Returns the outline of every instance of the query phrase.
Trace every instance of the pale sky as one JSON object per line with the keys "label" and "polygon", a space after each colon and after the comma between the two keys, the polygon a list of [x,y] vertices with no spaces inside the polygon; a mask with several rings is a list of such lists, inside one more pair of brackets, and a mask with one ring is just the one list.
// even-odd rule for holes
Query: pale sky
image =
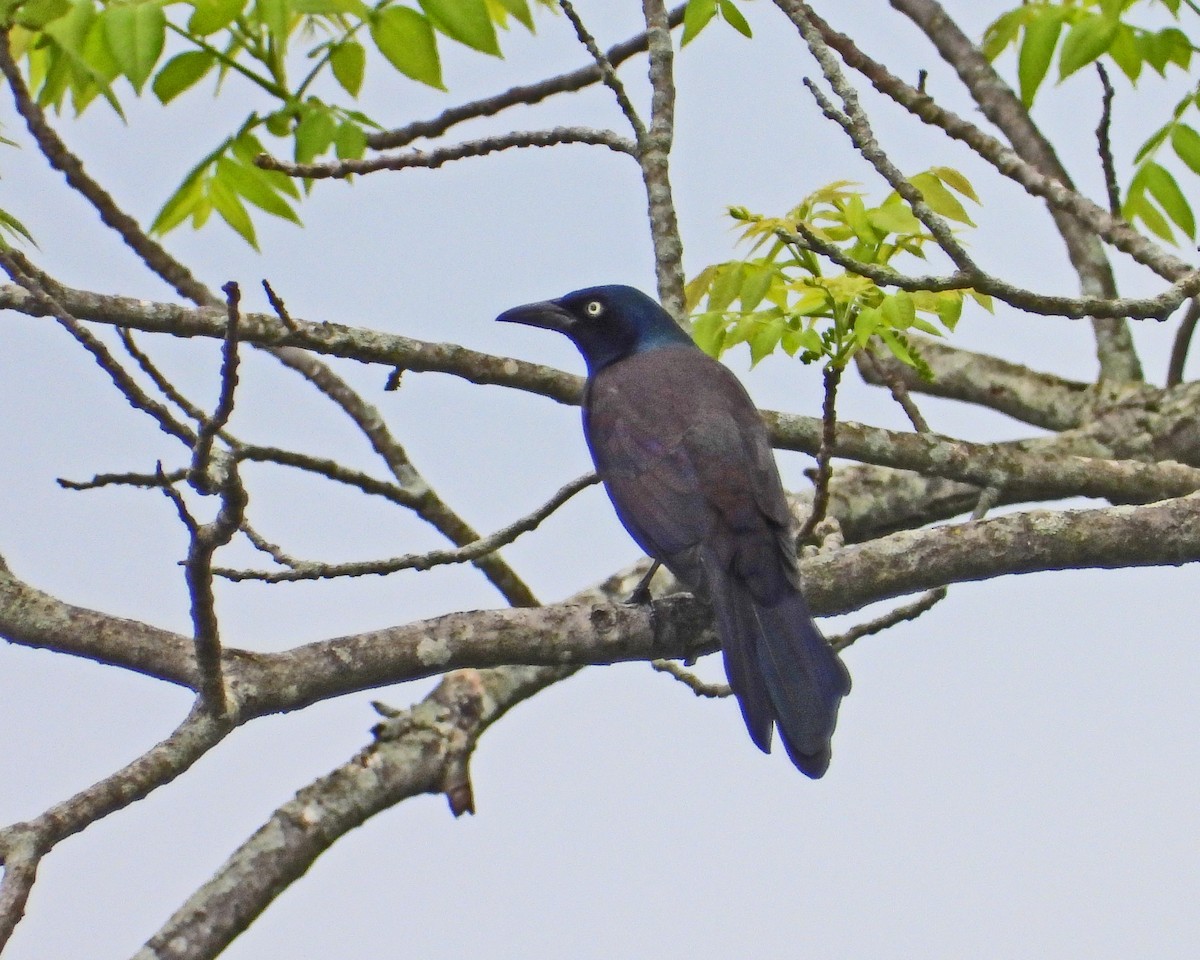
{"label": "pale sky", "polygon": [[[733,701],[705,702],[642,663],[590,669],[521,705],[483,736],[472,764],[478,815],[454,821],[441,797],[405,802],[339,842],[225,952],[230,960],[304,960],[334,956],[534,958],[1008,958],[1194,958],[1200,946],[1195,690],[1200,682],[1191,603],[1194,569],[1032,575],[953,587],[947,600],[919,620],[860,642],[845,655],[855,686],[843,706],[829,775],[815,783],[750,744]],[[575,147],[464,161],[434,172],[377,173],[348,185],[320,182],[301,210],[306,228],[262,220],[260,256],[221,226],[170,235],[167,244],[211,286],[235,278],[256,310],[266,276],[296,316],[373,327],[582,371],[572,347],[547,333],[492,324],[502,308],[599,282],[654,287],[640,182],[634,162],[600,148]],[[78,347],[49,322],[5,314],[0,366],[0,475],[8,508],[0,518],[0,551],[18,576],[71,603],[190,632],[181,570],[185,536],[165,498],[131,490],[66,493],[53,480],[180,463],[180,450],[131,409]],[[341,699],[245,726],[174,784],[66,842],[47,857],[6,960],[125,957],[133,953],[276,807],[366,743],[374,697],[405,707],[431,686],[426,682]],[[733,254],[726,204],[781,213],[817,186],[848,177],[886,194],[799,84],[816,67],[774,6],[746,3],[753,42],[717,25],[679,55],[679,128],[673,171],[689,273]],[[382,410],[419,469],[476,528],[486,533],[528,512],[589,466],[576,410],[508,390],[409,372],[399,393],[381,392],[388,370],[332,361]],[[173,729],[188,707],[186,692],[114,669],[5,644],[0,653],[0,822],[31,817],[130,760]],[[266,651],[500,601],[471,567],[340,583],[222,586],[218,605],[227,645]],[[217,106],[203,84],[166,112],[128,100],[128,127],[101,108],[58,128],[120,203],[145,219],[248,106],[235,83]],[[166,300],[168,293],[39,161],[9,103],[0,121],[22,149],[1,152],[0,203],[34,230],[39,263],[70,285]],[[909,118],[866,97],[883,144],[906,172],[942,163],[963,168],[985,198],[969,241],[984,265],[1040,290],[1074,294],[1075,283],[1045,210]],[[387,556],[440,545],[428,529],[403,514],[283,472],[261,472],[251,510],[257,528],[298,555],[329,560]],[[539,36],[506,35],[502,62],[443,45],[449,95],[369,72],[364,109],[387,127],[587,61],[563,18],[542,15]],[[544,601],[560,600],[639,556],[599,489],[592,488],[504,553]],[[272,359],[247,353],[234,430],[246,439],[302,448],[380,472],[351,426]],[[954,341],[1086,380],[1096,369],[1085,323],[968,312]],[[832,21],[909,79],[928,68],[930,92],[973,118],[950,73],[905,21],[882,4],[820,4]],[[1046,91],[1035,110],[1082,189],[1103,194],[1092,138],[1100,102],[1092,75]],[[779,357],[749,373],[747,355],[726,356],[762,406],[818,413],[820,372]],[[623,123],[605,89],[462,127],[462,138],[508,127]],[[215,343],[142,339],[193,398],[211,405],[217,389]],[[1137,105],[1120,80],[1116,136],[1123,162],[1185,85],[1150,82]],[[928,399],[920,403],[935,430],[980,441],[1029,435],[1030,429],[996,415]],[[578,3],[604,47],[638,30],[639,4]],[[844,418],[903,428],[901,411],[850,376]],[[1174,326],[1143,324],[1135,331],[1148,374],[1161,383]],[[948,3],[976,35],[1005,3]],[[1144,275],[1117,259],[1124,294],[1154,292]],[[782,454],[785,481],[800,489],[809,457]],[[644,60],[621,70],[641,98]]]}

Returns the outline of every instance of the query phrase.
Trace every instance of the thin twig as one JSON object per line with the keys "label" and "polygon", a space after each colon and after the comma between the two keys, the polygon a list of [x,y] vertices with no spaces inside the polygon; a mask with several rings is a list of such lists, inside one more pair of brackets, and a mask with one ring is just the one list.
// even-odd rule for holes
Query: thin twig
{"label": "thin twig", "polygon": [[649,660],[650,666],[655,670],[669,675],[684,684],[698,697],[711,698],[726,698],[732,695],[732,689],[727,683],[707,683],[674,661],[662,659]]}
{"label": "thin twig", "polygon": [[[244,521],[239,529],[255,548],[271,557],[274,561],[282,566],[297,566],[300,562],[286,552],[279,546],[263,538],[248,522]],[[214,571],[218,576],[220,571]]]}
{"label": "thin twig", "polygon": [[[594,64],[529,85],[518,86],[493,96],[452,107],[430,120],[418,121],[397,129],[367,135],[367,144],[372,150],[403,148],[417,139],[439,137],[453,126],[468,120],[495,115],[513,106],[535,104],[557,94],[573,92],[601,81],[602,75],[600,68]],[[611,47],[603,53],[605,60],[615,68],[634,56],[647,50],[648,34],[643,32]],[[680,4],[671,10],[668,19],[671,27],[677,27],[682,22],[686,4]]]}
{"label": "thin twig", "polygon": [[842,651],[859,639],[882,632],[903,622],[915,619],[925,613],[947,596],[948,588],[943,586],[927,591],[913,602],[897,607],[883,615],[852,627],[844,632],[827,639],[835,651]]}
{"label": "thin twig", "polygon": [[[282,363],[302,375],[345,412],[364,434],[397,481],[411,496],[410,508],[424,521],[431,525],[458,547],[479,540],[479,534],[442,499],[411,462],[404,448],[392,435],[382,415],[335,374],[331,368],[304,350],[294,347],[273,350],[273,355]],[[501,556],[492,552],[471,561],[511,605],[518,606],[538,606],[538,601],[533,592]]]}
{"label": "thin twig", "polygon": [[207,493],[214,492],[208,473],[208,468],[212,457],[214,440],[220,431],[226,426],[233,411],[235,390],[237,386],[239,361],[238,344],[240,289],[235,282],[231,281],[222,286],[227,298],[227,323],[222,355],[222,363],[220,375],[221,387],[217,405],[211,417],[205,417],[201,422],[193,452],[191,478],[201,491]]}
{"label": "thin twig", "polygon": [[388,574],[407,569],[423,571],[436,566],[476,561],[510,543],[521,535],[534,529],[576,494],[597,481],[596,474],[586,474],[565,485],[538,509],[489,535],[452,550],[439,550],[418,554],[410,554],[383,560],[330,564],[300,561],[290,557],[281,561],[288,569],[271,571],[218,568],[213,573],[233,581],[255,580],[274,583],[279,582]]}
{"label": "thin twig", "polygon": [[824,519],[829,503],[830,482],[832,474],[831,462],[837,434],[836,405],[837,391],[843,371],[842,367],[831,364],[825,367],[823,375],[824,391],[821,444],[816,456],[817,463],[812,510],[796,538],[797,542],[804,543],[810,538],[819,523]]}
{"label": "thin twig", "polygon": [[1200,315],[1200,298],[1193,298],[1189,304],[1173,342],[1166,380],[1166,387],[1176,386],[1183,382],[1184,369],[1192,340]]}
{"label": "thin twig", "polygon": [[163,432],[180,440],[190,447],[195,437],[194,432],[175,418],[169,409],[145,393],[133,378],[121,365],[104,344],[63,307],[56,297],[48,291],[56,286],[20,252],[10,248],[0,251],[0,265],[16,283],[25,289],[46,314],[53,316],[91,355],[133,407],[151,416]]}
{"label": "thin twig", "polygon": [[468,158],[485,156],[510,149],[551,147],[572,144],[603,146],[615,152],[637,156],[637,147],[634,142],[609,130],[580,127],[560,127],[547,130],[515,131],[437,148],[427,152],[415,151],[398,154],[386,154],[360,159],[350,159],[321,163],[294,163],[263,153],[255,158],[255,164],[262,169],[278,171],[293,177],[309,179],[341,178],[383,170],[436,169],[448,163]]}
{"label": "thin twig", "polygon": [[994,297],[1022,310],[1047,316],[1149,319],[1164,320],[1185,300],[1200,292],[1200,270],[1192,270],[1154,297],[1142,298],[1064,297],[1037,293],[1017,286],[975,267],[970,270],[958,270],[946,275],[906,275],[889,266],[857,260],[835,244],[823,238],[804,223],[798,221],[795,233],[778,231],[780,239],[824,256],[851,272],[867,278],[882,286],[891,286],[911,291],[974,290]]}
{"label": "thin twig", "polygon": [[559,5],[571,23],[580,42],[591,56],[600,72],[603,82],[610,88],[621,110],[630,124],[639,143],[644,140],[647,131],[613,66],[600,49],[582,21],[570,0],[559,0]]}
{"label": "thin twig", "polygon": [[189,469],[180,469],[168,472],[161,471],[154,474],[145,474],[132,472],[99,474],[86,481],[75,481],[59,477],[56,482],[64,489],[80,491],[97,489],[109,486],[128,486],[151,489],[173,484],[185,479],[188,475]]}
{"label": "thin twig", "polygon": [[1120,194],[1113,155],[1111,139],[1112,106],[1115,93],[1104,66],[1099,60],[1095,64],[1103,89],[1101,117],[1096,132],[1098,151],[1105,181],[1110,213],[1114,216],[1119,216],[1121,212]]}
{"label": "thin twig", "polygon": [[930,432],[929,424],[912,398],[907,386],[901,378],[895,374],[895,370],[880,363],[874,349],[868,344],[866,348],[856,354],[871,373],[886,384],[893,398],[903,410],[917,432],[924,433]]}
{"label": "thin twig", "polygon": [[297,331],[298,327],[295,321],[290,315],[283,300],[278,296],[268,280],[264,279],[260,282],[268,298],[269,303],[282,323],[291,331]]}

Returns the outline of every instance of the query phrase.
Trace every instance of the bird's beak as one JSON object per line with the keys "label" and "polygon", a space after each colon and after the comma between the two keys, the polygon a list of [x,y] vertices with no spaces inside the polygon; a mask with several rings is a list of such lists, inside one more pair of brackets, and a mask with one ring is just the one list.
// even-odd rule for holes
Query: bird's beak
{"label": "bird's beak", "polygon": [[562,332],[566,332],[574,322],[574,316],[553,299],[521,305],[505,311],[496,318],[497,321],[515,323]]}

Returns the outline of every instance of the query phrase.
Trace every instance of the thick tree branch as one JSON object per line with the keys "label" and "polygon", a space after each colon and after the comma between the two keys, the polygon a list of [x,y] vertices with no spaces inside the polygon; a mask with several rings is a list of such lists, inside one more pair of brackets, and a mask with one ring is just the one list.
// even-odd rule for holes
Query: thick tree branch
{"label": "thick tree branch", "polygon": [[412,796],[433,793],[446,793],[454,813],[474,812],[467,763],[480,735],[515,705],[575,671],[569,667],[502,667],[494,670],[462,671],[448,675],[425,700],[381,725],[378,739],[347,762],[299,791],[258,829],[139,951],[133,960],[200,960],[216,956],[338,839],[373,816]]}

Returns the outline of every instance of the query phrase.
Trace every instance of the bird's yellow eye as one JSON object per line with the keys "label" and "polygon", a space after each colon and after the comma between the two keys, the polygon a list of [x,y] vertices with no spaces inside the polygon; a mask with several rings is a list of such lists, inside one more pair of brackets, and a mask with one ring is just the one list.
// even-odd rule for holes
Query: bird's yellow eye
{"label": "bird's yellow eye", "polygon": [[594,300],[587,303],[585,309],[586,312],[589,316],[594,318],[602,315],[604,311],[604,305],[599,301]]}

